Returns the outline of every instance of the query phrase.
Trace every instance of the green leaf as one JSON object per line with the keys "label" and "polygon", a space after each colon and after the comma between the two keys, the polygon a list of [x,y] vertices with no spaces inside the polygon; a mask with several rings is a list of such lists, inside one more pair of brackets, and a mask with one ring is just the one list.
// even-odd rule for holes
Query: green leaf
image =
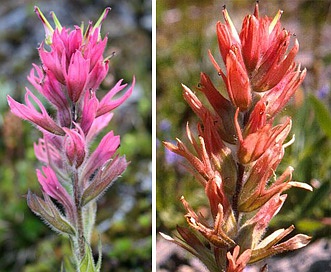
{"label": "green leaf", "polygon": [[98,251],[99,255],[96,267],[96,271],[99,272],[101,271],[102,257],[102,244],[100,236],[99,238],[98,247]]}
{"label": "green leaf", "polygon": [[331,117],[330,113],[325,105],[318,99],[313,95],[310,95],[309,98],[311,102],[315,112],[317,121],[323,131],[327,136],[329,138],[331,138],[331,125],[330,127],[331,121]]}
{"label": "green leaf", "polygon": [[74,266],[69,257],[67,256],[65,256],[63,261],[61,269],[63,269],[63,272],[75,272],[77,271]]}
{"label": "green leaf", "polygon": [[310,197],[304,202],[300,205],[300,212],[298,216],[298,218],[300,218],[309,215],[313,209],[313,208],[318,206],[324,198],[326,198],[331,190],[331,183],[329,182],[324,182],[319,188],[315,189],[314,190]]}
{"label": "green leaf", "polygon": [[85,254],[79,266],[79,271],[82,272],[98,272],[95,267],[94,261],[91,248],[86,242],[85,250]]}
{"label": "green leaf", "polygon": [[90,243],[91,234],[95,223],[95,221],[97,206],[96,202],[91,202],[86,205],[85,206],[83,210],[83,217],[84,233],[85,241],[88,243]]}
{"label": "green leaf", "polygon": [[47,225],[57,232],[63,234],[75,235],[76,233],[75,229],[68,220],[64,217],[60,211],[55,205],[47,194],[43,192],[44,199],[40,198],[35,194],[28,190],[27,199],[27,203],[29,207],[35,214],[39,216],[44,220]]}
{"label": "green leaf", "polygon": [[321,222],[316,220],[310,219],[301,219],[303,220],[299,220],[296,224],[296,227],[300,232],[311,233],[315,232],[320,229],[321,229],[326,226]]}

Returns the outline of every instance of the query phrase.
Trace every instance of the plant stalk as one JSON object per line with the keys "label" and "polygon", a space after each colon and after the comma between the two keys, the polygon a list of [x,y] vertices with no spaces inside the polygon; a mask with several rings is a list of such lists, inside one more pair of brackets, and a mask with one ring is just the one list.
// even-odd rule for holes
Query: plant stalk
{"label": "plant stalk", "polygon": [[233,196],[232,202],[232,206],[236,220],[238,221],[239,214],[238,209],[238,207],[239,195],[242,189],[243,183],[243,178],[244,174],[245,166],[239,163],[237,164],[238,168],[238,172],[236,185],[235,192],[235,193]]}
{"label": "plant stalk", "polygon": [[81,203],[81,194],[80,190],[78,174],[77,169],[75,169],[73,175],[73,181],[74,187],[73,185],[74,194],[75,204],[77,215],[77,225],[76,223],[77,231],[77,237],[76,237],[78,249],[75,251],[77,251],[79,255],[77,260],[81,261],[85,254],[85,245],[84,232],[83,217],[83,213]]}

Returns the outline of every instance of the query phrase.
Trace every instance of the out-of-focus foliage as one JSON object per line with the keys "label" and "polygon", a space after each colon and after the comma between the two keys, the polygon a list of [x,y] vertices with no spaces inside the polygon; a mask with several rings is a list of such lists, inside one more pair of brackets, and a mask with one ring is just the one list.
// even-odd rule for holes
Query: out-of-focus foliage
{"label": "out-of-focus foliage", "polygon": [[[221,81],[208,59],[208,48],[221,64],[216,38],[216,22],[222,19],[222,4],[226,4],[227,9],[238,31],[241,29],[241,23],[244,16],[253,12],[255,1],[180,1],[165,0],[158,3],[157,8],[157,134],[158,141],[157,152],[157,230],[170,234],[177,224],[185,226],[184,211],[179,200],[182,194],[196,208],[205,209],[203,194],[201,187],[183,167],[183,162],[177,156],[166,151],[161,141],[175,141],[176,137],[187,142],[185,135],[185,126],[187,121],[193,129],[198,120],[183,99],[181,82],[193,90],[199,84],[199,72],[206,72],[220,91],[224,91]],[[295,143],[286,149],[284,159],[279,168],[277,175],[289,165],[295,168],[293,179],[309,183],[315,188],[313,193],[298,189],[292,189],[287,192],[288,197],[283,208],[271,224],[270,231],[294,224],[299,232],[311,235],[316,239],[323,237],[331,237],[331,140],[330,135],[331,119],[331,57],[330,42],[331,24],[330,1],[266,1],[260,2],[260,16],[273,16],[281,8],[284,12],[281,20],[283,26],[297,37],[300,44],[300,50],[296,60],[309,70],[302,86],[286,108],[283,114],[292,116],[293,120],[292,132],[295,136]]]}
{"label": "out-of-focus foliage", "polygon": [[328,134],[329,126],[325,125],[331,117],[330,108],[313,94],[305,94],[305,99],[302,104],[288,109],[293,117],[293,127],[292,131],[295,135],[296,141],[293,145],[286,150],[287,153],[282,164],[283,168],[287,165],[293,166],[295,170],[293,180],[307,181],[314,187],[314,191],[310,193],[294,189],[289,191],[287,200],[279,216],[277,216],[273,222],[272,226],[295,224],[298,231],[310,234],[316,239],[322,237],[330,237],[331,209],[330,205],[331,183],[331,138]]}
{"label": "out-of-focus foliage", "polygon": [[97,20],[106,6],[113,8],[102,27],[102,33],[109,36],[107,51],[109,56],[115,51],[115,56],[110,59],[110,73],[97,95],[101,96],[121,78],[130,85],[134,74],[137,81],[133,95],[123,106],[115,110],[113,119],[107,129],[121,135],[121,146],[119,152],[126,155],[127,159],[131,162],[127,170],[98,202],[98,211],[96,229],[92,239],[95,254],[100,237],[103,245],[103,262],[102,271],[151,271],[151,84],[151,1],[146,0],[104,1],[77,0],[73,1],[1,1],[0,13],[0,167],[0,271],[22,271],[27,272],[60,271],[61,263],[66,261],[70,254],[70,245],[66,239],[55,234],[27,208],[25,196],[29,188],[35,192],[41,193],[34,169],[40,166],[34,155],[33,144],[40,136],[39,132],[29,124],[18,119],[9,113],[5,95],[9,94],[18,99],[22,99],[25,86],[29,86],[26,77],[32,67],[32,63],[40,63],[36,49],[44,37],[44,29],[33,9],[36,4],[51,21],[49,12],[54,10],[63,25],[70,26],[79,25],[83,20],[86,26],[89,19]]}

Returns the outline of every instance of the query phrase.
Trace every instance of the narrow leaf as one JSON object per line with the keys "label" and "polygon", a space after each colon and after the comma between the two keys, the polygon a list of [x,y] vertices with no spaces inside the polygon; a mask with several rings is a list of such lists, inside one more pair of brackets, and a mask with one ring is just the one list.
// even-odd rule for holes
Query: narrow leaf
{"label": "narrow leaf", "polygon": [[45,223],[55,231],[63,234],[63,233],[71,235],[75,235],[75,230],[68,220],[63,216],[59,210],[55,205],[47,194],[44,194],[44,199],[41,198],[34,194],[29,191],[27,195],[27,203],[30,209],[38,216],[43,219]]}
{"label": "narrow leaf", "polygon": [[316,116],[316,118],[321,128],[328,138],[331,138],[331,125],[330,127],[331,121],[331,117],[330,113],[325,105],[318,99],[313,95],[312,94],[309,98],[311,102],[315,112]]}
{"label": "narrow leaf", "polygon": [[82,272],[97,272],[97,270],[96,270],[93,257],[91,248],[86,242],[85,250],[85,254],[79,266],[79,271]]}
{"label": "narrow leaf", "polygon": [[96,266],[96,271],[99,272],[101,271],[102,257],[102,244],[101,237],[99,237],[98,248],[98,254],[99,252],[98,260]]}

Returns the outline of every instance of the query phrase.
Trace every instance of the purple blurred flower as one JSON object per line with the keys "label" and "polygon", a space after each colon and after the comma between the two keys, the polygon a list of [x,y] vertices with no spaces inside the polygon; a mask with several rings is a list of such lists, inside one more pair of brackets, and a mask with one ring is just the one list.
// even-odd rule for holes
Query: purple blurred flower
{"label": "purple blurred flower", "polygon": [[326,84],[324,84],[321,88],[317,90],[317,97],[322,100],[323,99],[324,99],[329,95],[330,91],[330,86],[327,82]]}
{"label": "purple blurred flower", "polygon": [[163,132],[169,132],[171,128],[172,124],[171,123],[168,119],[164,119],[160,121],[159,126],[160,130]]}
{"label": "purple blurred flower", "polygon": [[170,166],[174,165],[178,165],[179,162],[183,161],[183,158],[177,154],[173,152],[166,148],[164,149],[165,153],[164,152],[165,156],[165,160],[166,164],[168,164]]}

